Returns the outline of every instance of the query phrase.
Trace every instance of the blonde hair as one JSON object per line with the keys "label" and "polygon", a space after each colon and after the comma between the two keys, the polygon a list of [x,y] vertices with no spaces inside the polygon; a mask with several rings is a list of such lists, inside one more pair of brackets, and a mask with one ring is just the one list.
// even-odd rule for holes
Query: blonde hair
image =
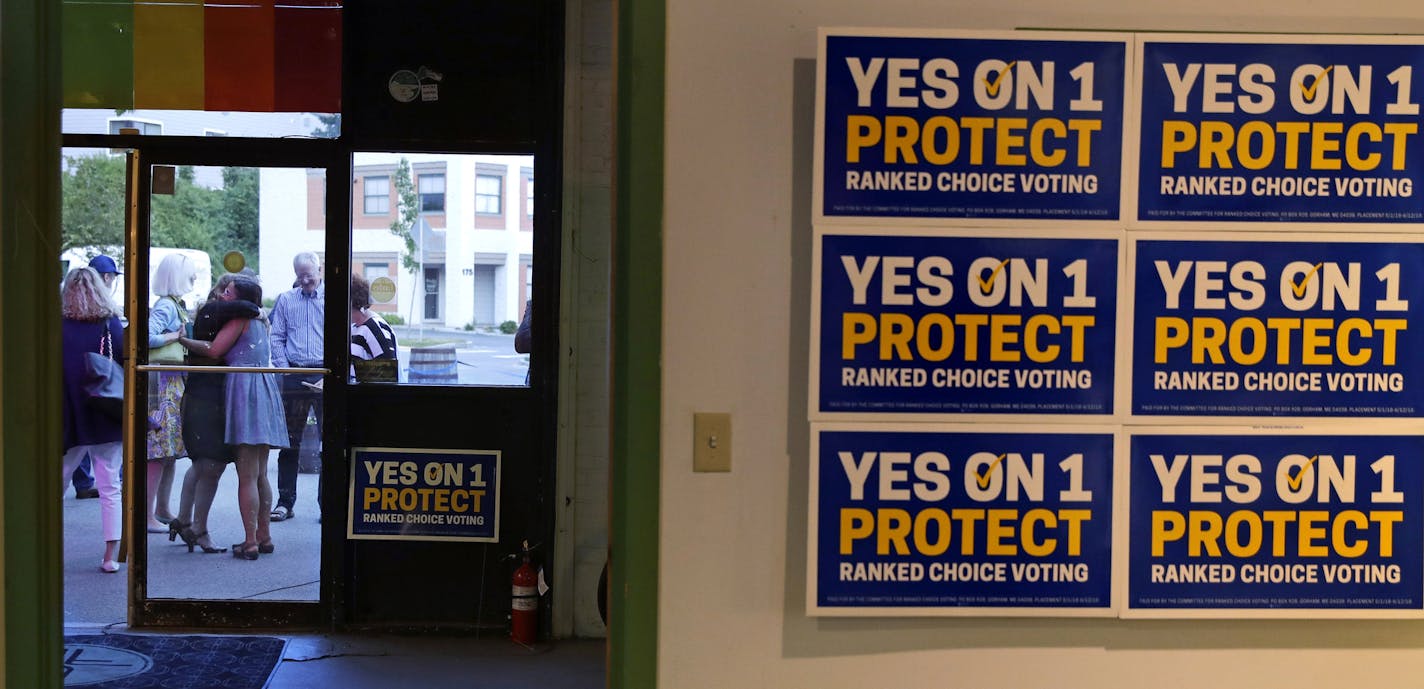
{"label": "blonde hair", "polygon": [[81,321],[102,321],[118,315],[118,310],[110,298],[108,291],[97,271],[87,266],[71,269],[64,279],[62,291],[62,316],[67,319]]}
{"label": "blonde hair", "polygon": [[176,298],[184,296],[190,290],[190,278],[196,275],[197,268],[186,254],[180,253],[172,253],[164,257],[155,271],[150,290],[159,297],[172,297]]}

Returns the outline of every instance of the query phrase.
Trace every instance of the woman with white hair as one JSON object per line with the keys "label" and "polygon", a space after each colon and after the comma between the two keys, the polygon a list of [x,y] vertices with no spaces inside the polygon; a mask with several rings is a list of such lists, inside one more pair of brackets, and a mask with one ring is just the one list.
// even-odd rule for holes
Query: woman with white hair
{"label": "woman with white hair", "polygon": [[[154,372],[149,375],[149,429],[147,433],[147,529],[149,533],[167,533],[173,517],[170,506],[176,459],[186,456],[181,427],[181,405],[186,375],[180,372]],[[199,268],[187,255],[180,252],[166,255],[154,273],[150,291],[159,297],[150,310],[148,329],[149,362],[160,364],[182,364],[184,349],[176,342],[185,330],[185,324],[191,321],[187,307],[180,299],[193,289]]]}
{"label": "woman with white hair", "polygon": [[63,447],[65,451],[60,475],[61,495],[67,488],[70,475],[86,455],[91,458],[99,495],[101,532],[105,545],[100,570],[106,573],[119,572],[117,557],[122,523],[122,501],[120,479],[122,456],[122,421],[91,406],[85,388],[85,354],[92,352],[122,360],[123,328],[117,309],[109,297],[109,291],[96,271],[86,266],[73,269],[66,275],[62,290]]}

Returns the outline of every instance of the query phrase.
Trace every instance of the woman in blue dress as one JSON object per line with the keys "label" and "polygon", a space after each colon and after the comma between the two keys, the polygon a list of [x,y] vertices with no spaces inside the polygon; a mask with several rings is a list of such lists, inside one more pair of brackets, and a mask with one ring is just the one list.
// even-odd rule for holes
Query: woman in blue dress
{"label": "woman in blue dress", "polygon": [[[226,427],[223,440],[236,449],[239,511],[244,524],[245,540],[232,546],[233,557],[255,561],[260,553],[273,553],[269,517],[272,500],[272,490],[268,475],[269,450],[287,447],[288,439],[279,385],[274,373],[230,373],[225,384]],[[221,358],[231,367],[270,367],[269,326],[265,318],[234,318],[223,326],[211,342],[181,338],[180,342],[193,351],[212,358]],[[250,278],[238,277],[225,288],[221,297],[224,301],[244,301],[261,304],[262,288]]]}

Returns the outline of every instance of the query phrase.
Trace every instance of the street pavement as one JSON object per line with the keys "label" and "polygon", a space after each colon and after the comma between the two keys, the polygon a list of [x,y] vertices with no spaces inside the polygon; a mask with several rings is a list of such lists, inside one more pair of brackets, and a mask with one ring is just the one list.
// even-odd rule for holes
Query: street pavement
{"label": "street pavement", "polygon": [[404,326],[391,326],[399,346],[400,373],[402,382],[407,380],[410,357],[410,343],[419,343],[423,346],[431,346],[435,343],[453,344],[456,351],[459,384],[472,385],[523,386],[529,365],[529,355],[515,352],[513,348],[513,335],[444,328]]}
{"label": "street pavement", "polygon": [[[316,504],[317,474],[299,474],[296,517],[271,525],[275,552],[252,561],[234,559],[230,551],[218,554],[188,553],[180,538],[170,542],[166,534],[149,534],[148,590],[150,598],[205,599],[318,600],[320,529]],[[106,625],[126,622],[128,578],[133,575],[126,562],[118,574],[104,574],[98,569],[104,546],[99,536],[99,499],[75,500],[72,489],[63,496],[64,544],[64,621],[66,625]],[[208,524],[214,544],[222,548],[244,539],[237,508],[235,467],[230,464],[221,479]],[[190,463],[179,459],[171,509],[176,510],[182,475]],[[277,476],[276,451],[272,452],[268,471],[275,491]]]}

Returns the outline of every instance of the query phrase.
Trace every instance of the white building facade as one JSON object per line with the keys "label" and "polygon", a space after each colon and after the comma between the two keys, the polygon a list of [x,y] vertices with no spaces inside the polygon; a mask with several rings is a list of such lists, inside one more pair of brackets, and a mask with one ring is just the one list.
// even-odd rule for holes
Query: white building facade
{"label": "white building facade", "polygon": [[[364,153],[354,156],[352,186],[352,270],[372,281],[385,277],[397,284],[394,296],[385,301],[373,293],[373,311],[397,315],[407,323],[454,328],[493,328],[507,321],[519,321],[531,293],[533,257],[533,158],[529,156]],[[296,254],[307,250],[322,256],[325,246],[325,194],[328,182],[321,170],[264,168],[260,180],[260,272],[268,295],[275,294],[292,274],[291,261]],[[411,180],[418,195],[419,215],[411,232],[417,246],[415,270],[407,270],[401,256],[407,251],[403,239],[389,230],[400,214],[396,172],[402,157],[410,163]]]}

